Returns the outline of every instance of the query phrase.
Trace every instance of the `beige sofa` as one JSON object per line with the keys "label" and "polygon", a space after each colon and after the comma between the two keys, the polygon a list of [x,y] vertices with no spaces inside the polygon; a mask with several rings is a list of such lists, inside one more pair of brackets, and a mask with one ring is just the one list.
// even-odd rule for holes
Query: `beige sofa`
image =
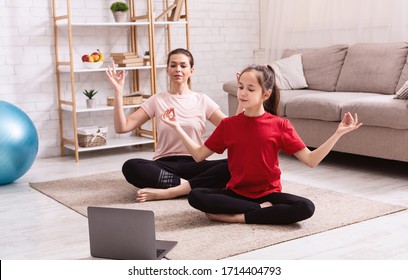
{"label": "beige sofa", "polygon": [[[340,120],[346,112],[358,113],[359,119],[364,125],[360,129],[342,137],[332,150],[348,153],[394,160],[408,162],[408,101],[403,99],[396,99],[396,93],[405,83],[408,79],[408,45],[405,41],[399,43],[336,45],[322,48],[286,50],[281,57],[285,58],[300,53],[304,76],[308,87],[303,89],[281,90],[279,116],[289,118],[308,147],[318,147],[335,131]],[[237,82],[233,80],[224,84],[224,89],[228,94],[229,114],[234,116],[238,103],[236,98]]]}

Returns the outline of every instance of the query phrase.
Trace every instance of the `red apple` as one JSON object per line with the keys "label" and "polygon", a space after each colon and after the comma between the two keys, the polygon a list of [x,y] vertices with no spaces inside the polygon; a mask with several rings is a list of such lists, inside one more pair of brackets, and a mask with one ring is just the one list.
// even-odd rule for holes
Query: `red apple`
{"label": "red apple", "polygon": [[89,55],[83,55],[81,59],[82,59],[82,62],[89,62]]}
{"label": "red apple", "polygon": [[82,59],[83,62],[95,62],[95,61],[92,55],[83,55],[81,59]]}

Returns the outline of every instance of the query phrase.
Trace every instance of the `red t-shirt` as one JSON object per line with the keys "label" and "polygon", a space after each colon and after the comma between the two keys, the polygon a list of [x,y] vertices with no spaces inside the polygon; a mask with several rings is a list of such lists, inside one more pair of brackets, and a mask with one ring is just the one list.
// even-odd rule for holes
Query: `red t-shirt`
{"label": "red t-shirt", "polygon": [[290,155],[306,147],[289,120],[278,117],[266,112],[266,113],[258,117],[247,117],[242,113],[238,115],[224,119],[217,127],[213,133],[205,143],[205,146],[217,153],[223,153],[224,149],[228,149],[228,161],[231,178],[226,187],[232,190],[236,193],[251,198],[258,198],[274,192],[281,192],[282,186],[281,186],[278,154],[282,149],[286,154]]}

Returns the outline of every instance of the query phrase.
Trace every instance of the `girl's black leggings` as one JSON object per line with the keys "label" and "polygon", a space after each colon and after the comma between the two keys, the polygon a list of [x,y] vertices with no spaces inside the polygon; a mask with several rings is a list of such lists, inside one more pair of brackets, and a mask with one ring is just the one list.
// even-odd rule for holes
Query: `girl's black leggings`
{"label": "girl's black leggings", "polygon": [[[237,194],[230,190],[222,189],[216,189],[196,188],[189,193],[188,198],[189,204],[195,208],[206,213],[217,214],[244,214],[246,223],[251,224],[290,224],[310,218],[313,214],[315,209],[313,202],[308,199],[287,193],[274,193],[255,199],[251,199]],[[267,201],[271,202],[272,206],[264,208],[260,208],[260,204]]]}
{"label": "girl's black leggings", "polygon": [[180,185],[180,177],[189,181],[191,188],[225,188],[226,185],[230,178],[227,159],[217,160],[205,160],[197,163],[191,156],[172,156],[155,160],[137,159],[131,159],[125,162],[122,168],[123,174],[128,182],[139,188],[143,188],[147,187],[164,189],[175,186]]}

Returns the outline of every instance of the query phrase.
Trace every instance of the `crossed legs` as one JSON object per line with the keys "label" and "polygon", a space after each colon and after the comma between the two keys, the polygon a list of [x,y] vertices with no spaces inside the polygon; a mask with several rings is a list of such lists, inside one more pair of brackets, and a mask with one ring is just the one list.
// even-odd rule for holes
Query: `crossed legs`
{"label": "crossed legs", "polygon": [[254,199],[247,198],[236,194],[230,190],[197,188],[192,190],[188,196],[188,200],[191,206],[205,213],[209,219],[217,221],[254,224],[291,224],[309,218],[313,215],[315,207],[311,201],[305,198],[290,194],[284,193],[273,193],[260,198]]}
{"label": "crossed legs", "polygon": [[142,159],[132,159],[127,161],[123,166],[122,171],[127,181],[140,189],[136,193],[136,202],[142,202],[156,200],[170,199],[185,195],[195,188],[223,188],[230,179],[227,160],[214,160],[204,161],[197,163],[191,156],[176,156],[159,159],[154,161]]}

